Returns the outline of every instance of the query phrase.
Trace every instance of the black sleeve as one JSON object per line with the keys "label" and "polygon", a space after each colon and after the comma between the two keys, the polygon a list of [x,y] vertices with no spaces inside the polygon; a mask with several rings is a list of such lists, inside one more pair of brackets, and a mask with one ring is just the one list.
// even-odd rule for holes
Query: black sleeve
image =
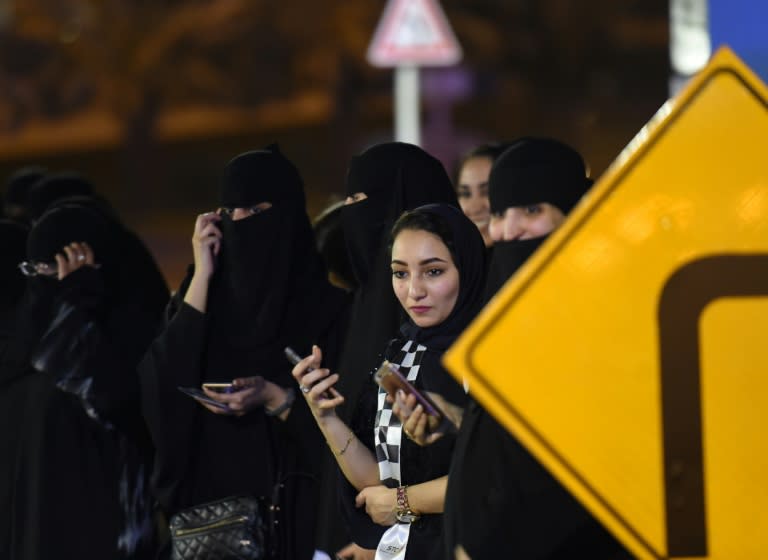
{"label": "black sleeve", "polygon": [[54,309],[53,319],[32,356],[32,362],[35,369],[52,376],[58,388],[77,397],[90,417],[108,427],[115,426],[129,436],[141,431],[139,408],[139,387],[136,366],[154,334],[155,323],[142,308],[134,306],[120,306],[108,301],[100,271],[88,266],[75,271],[61,281],[61,292]]}
{"label": "black sleeve", "polygon": [[193,443],[193,436],[200,421],[201,406],[179,390],[178,386],[197,387],[202,383],[202,351],[205,334],[205,315],[183,302],[181,307],[162,332],[150,346],[139,366],[142,398],[142,410],[156,450],[155,484],[160,494],[161,502],[165,502],[184,476]]}

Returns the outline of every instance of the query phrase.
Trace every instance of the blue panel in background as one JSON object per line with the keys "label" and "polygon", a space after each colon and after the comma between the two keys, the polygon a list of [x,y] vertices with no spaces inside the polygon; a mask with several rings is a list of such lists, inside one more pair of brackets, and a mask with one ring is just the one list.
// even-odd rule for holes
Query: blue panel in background
{"label": "blue panel in background", "polygon": [[748,66],[760,76],[762,80],[768,83],[768,0],[709,0],[709,10],[708,19],[713,53],[720,45],[727,44],[741,58],[746,62]]}

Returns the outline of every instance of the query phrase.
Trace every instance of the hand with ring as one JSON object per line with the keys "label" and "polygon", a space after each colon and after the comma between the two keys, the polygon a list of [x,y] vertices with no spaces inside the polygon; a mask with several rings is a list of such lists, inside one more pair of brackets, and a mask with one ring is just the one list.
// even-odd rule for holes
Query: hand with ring
{"label": "hand with ring", "polygon": [[344,397],[333,387],[339,378],[339,374],[331,374],[329,369],[320,367],[322,357],[322,353],[319,347],[313,346],[311,355],[303,359],[296,364],[292,371],[293,376],[299,384],[299,388],[306,399],[314,415],[318,418],[335,414],[335,408],[344,402]]}
{"label": "hand with ring", "polygon": [[57,263],[58,277],[59,281],[63,279],[74,271],[84,266],[96,267],[93,251],[86,242],[73,242],[64,247],[61,252],[56,254],[55,257]]}
{"label": "hand with ring", "polygon": [[[392,407],[392,412],[401,420],[404,435],[420,446],[430,445],[445,435],[439,429],[439,425],[436,419],[425,412],[421,404],[417,404],[415,395],[407,395],[399,389]],[[430,392],[428,395],[456,426],[460,426],[463,413],[463,409],[445,400],[438,394]]]}

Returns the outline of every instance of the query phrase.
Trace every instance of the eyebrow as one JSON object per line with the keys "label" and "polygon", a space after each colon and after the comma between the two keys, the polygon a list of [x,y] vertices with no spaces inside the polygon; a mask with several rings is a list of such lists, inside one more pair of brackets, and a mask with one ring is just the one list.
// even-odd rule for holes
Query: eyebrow
{"label": "eyebrow", "polygon": [[[448,263],[445,260],[437,257],[433,257],[420,261],[418,264],[421,266],[431,264],[435,262],[444,263]],[[390,264],[395,264],[405,266],[407,266],[407,263],[403,261],[393,259]]]}

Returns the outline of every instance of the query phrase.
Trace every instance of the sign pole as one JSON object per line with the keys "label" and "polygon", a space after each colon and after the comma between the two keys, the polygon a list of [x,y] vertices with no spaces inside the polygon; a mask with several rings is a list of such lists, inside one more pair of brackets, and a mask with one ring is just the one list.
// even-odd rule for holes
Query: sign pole
{"label": "sign pole", "polygon": [[419,67],[411,65],[400,65],[395,68],[394,75],[395,103],[395,141],[404,142],[419,145],[421,140],[420,125],[420,94]]}

